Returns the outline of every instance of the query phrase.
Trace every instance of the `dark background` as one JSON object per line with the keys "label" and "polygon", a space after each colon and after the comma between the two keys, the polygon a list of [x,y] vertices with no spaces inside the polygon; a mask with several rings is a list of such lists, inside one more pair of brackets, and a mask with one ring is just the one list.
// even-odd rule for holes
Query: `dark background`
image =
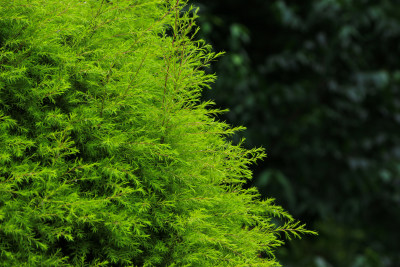
{"label": "dark background", "polygon": [[272,197],[294,216],[319,233],[319,237],[306,237],[298,241],[292,241],[277,251],[278,258],[285,267],[312,267],[345,266],[358,267],[400,266],[400,48],[400,1],[304,0],[300,1],[234,0],[194,0],[189,2],[200,7],[198,23],[201,28],[198,36],[213,45],[215,51],[227,51],[225,55],[211,67],[211,71],[216,72],[219,77],[212,91],[205,92],[204,99],[215,99],[218,107],[231,109],[222,119],[234,125],[243,125],[249,129],[234,138],[245,137],[247,147],[262,146],[266,148],[268,158],[254,167],[253,185],[257,186],[264,197]]}

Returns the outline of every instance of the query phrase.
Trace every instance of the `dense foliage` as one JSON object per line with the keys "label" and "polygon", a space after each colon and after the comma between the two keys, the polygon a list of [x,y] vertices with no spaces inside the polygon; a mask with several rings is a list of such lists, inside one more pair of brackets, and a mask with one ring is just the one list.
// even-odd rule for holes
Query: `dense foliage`
{"label": "dense foliage", "polygon": [[263,149],[246,149],[240,144],[232,144],[227,138],[242,127],[233,128],[215,118],[221,111],[210,108],[211,102],[200,102],[201,90],[216,78],[204,70],[217,56],[204,41],[194,41],[196,12],[180,0],[102,1],[15,0],[0,2],[0,261],[2,266],[279,266],[274,256],[274,249],[283,244],[281,236],[293,237],[308,231],[271,200],[260,200],[257,190],[241,188],[253,176],[248,165],[263,157]]}
{"label": "dense foliage", "polygon": [[244,134],[250,146],[266,145],[269,158],[264,163],[257,166],[255,183],[264,195],[275,196],[280,204],[289,207],[290,212],[313,224],[313,228],[319,231],[320,237],[307,243],[295,244],[291,250],[281,252],[284,266],[396,266],[400,260],[399,232],[397,228],[400,223],[400,95],[400,6],[398,1],[368,1],[318,0],[295,1],[285,0],[270,1],[258,0],[243,1],[233,0],[203,0],[196,3],[200,6],[201,34],[219,50],[226,50],[226,56],[213,66],[219,76],[214,89],[209,94],[222,107],[231,109],[226,118],[229,123],[244,125],[249,128]]}

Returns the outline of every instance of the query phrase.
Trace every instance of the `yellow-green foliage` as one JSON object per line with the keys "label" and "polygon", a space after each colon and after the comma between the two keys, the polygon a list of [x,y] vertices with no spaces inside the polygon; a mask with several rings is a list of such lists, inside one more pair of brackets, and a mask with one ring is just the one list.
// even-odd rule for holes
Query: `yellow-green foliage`
{"label": "yellow-green foliage", "polygon": [[[204,70],[218,56],[203,41],[194,41],[196,11],[177,0],[121,0],[117,1],[87,0],[14,0],[0,2],[0,261],[2,266],[277,266],[273,249],[282,244],[280,234],[298,235],[307,231],[271,200],[261,201],[255,189],[242,189],[242,185],[253,176],[247,166],[265,155],[262,149],[247,150],[228,141],[227,137],[238,130],[216,120],[216,115],[221,111],[208,108],[213,103],[203,103],[199,100],[202,89],[216,78]],[[287,223],[279,226],[272,223],[274,216]]]}

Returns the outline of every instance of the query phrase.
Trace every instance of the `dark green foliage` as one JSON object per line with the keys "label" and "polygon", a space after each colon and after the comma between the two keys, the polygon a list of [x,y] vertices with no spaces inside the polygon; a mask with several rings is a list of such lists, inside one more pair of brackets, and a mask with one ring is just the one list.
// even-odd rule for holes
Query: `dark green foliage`
{"label": "dark green foliage", "polygon": [[228,54],[213,67],[220,77],[210,94],[218,104],[231,110],[226,117],[229,123],[245,125],[248,129],[242,136],[246,137],[248,146],[267,145],[268,159],[256,168],[255,183],[263,194],[275,196],[280,204],[290,207],[290,212],[306,221],[314,223],[320,234],[318,241],[295,243],[292,250],[286,253],[284,266],[397,266],[400,259],[399,233],[397,228],[400,223],[400,96],[400,8],[399,1],[344,1],[340,0],[274,1],[252,0],[246,2],[234,0],[225,1],[199,0],[201,15],[201,34],[219,50],[226,50]]}
{"label": "dark green foliage", "polygon": [[248,165],[263,157],[263,149],[245,149],[241,144],[233,145],[227,138],[241,128],[234,128],[214,118],[221,111],[208,108],[212,103],[199,101],[202,89],[216,78],[204,71],[217,56],[203,41],[194,41],[196,11],[191,8],[182,11],[183,1],[96,1],[17,0],[0,2],[0,261],[2,266],[279,266],[274,256],[274,249],[284,243],[279,236],[297,237],[302,233],[310,233],[271,200],[261,201],[256,189],[243,190],[241,185],[253,177]]}

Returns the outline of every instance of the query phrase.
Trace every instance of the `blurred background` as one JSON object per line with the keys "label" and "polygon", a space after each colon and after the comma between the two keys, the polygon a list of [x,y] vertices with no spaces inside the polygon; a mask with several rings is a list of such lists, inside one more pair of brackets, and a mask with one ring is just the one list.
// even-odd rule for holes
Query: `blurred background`
{"label": "blurred background", "polygon": [[201,28],[198,36],[213,45],[215,51],[226,51],[226,55],[213,65],[211,71],[217,73],[218,79],[213,89],[204,93],[204,99],[214,99],[220,108],[229,108],[230,112],[220,118],[234,125],[243,125],[249,129],[234,138],[246,137],[248,147],[261,146],[266,148],[268,158],[254,167],[253,186],[257,186],[264,197],[272,197],[294,216],[319,233],[319,237],[305,237],[301,240],[289,242],[276,253],[284,267],[363,267],[400,267],[400,1],[338,0],[274,0],[190,0],[191,4],[200,7],[198,24]]}

